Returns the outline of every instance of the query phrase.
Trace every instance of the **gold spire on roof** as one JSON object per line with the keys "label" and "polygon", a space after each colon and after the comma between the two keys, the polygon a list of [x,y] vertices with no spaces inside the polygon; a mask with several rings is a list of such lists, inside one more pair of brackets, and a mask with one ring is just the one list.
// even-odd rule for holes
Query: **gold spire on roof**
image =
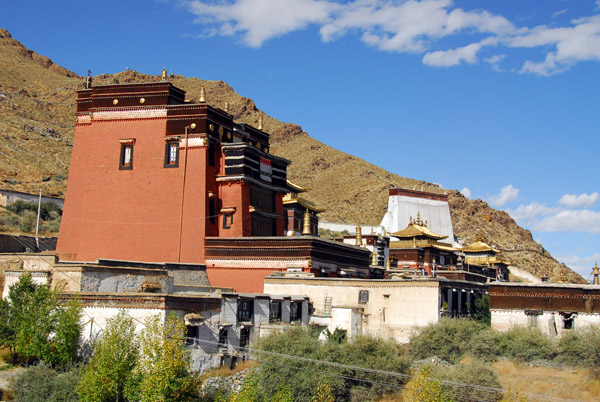
{"label": "gold spire on roof", "polygon": [[362,230],[360,224],[358,224],[356,228],[356,246],[362,246]]}
{"label": "gold spire on roof", "polygon": [[386,264],[386,269],[389,270],[391,269],[391,261],[388,257]]}
{"label": "gold spire on roof", "polygon": [[200,97],[199,101],[203,103],[206,102],[206,97],[205,88],[202,86],[200,90]]}
{"label": "gold spire on roof", "polygon": [[225,111],[228,112],[229,112],[229,102],[226,102],[225,105]]}
{"label": "gold spire on roof", "polygon": [[311,235],[310,220],[310,214],[308,208],[307,208],[304,215],[303,229],[302,234],[305,235]]}
{"label": "gold spire on roof", "polygon": [[377,254],[374,250],[372,253],[372,260],[371,265],[373,266],[377,266]]}
{"label": "gold spire on roof", "polygon": [[167,79],[167,72],[165,68],[163,68],[161,72],[161,80],[166,81]]}
{"label": "gold spire on roof", "polygon": [[263,128],[263,117],[262,113],[260,115],[259,113],[258,123],[258,127],[256,127],[260,130],[264,129]]}
{"label": "gold spire on roof", "polygon": [[600,270],[598,266],[597,262],[596,262],[594,267],[592,273],[594,277],[593,282],[594,285],[600,285],[599,277],[600,275]]}

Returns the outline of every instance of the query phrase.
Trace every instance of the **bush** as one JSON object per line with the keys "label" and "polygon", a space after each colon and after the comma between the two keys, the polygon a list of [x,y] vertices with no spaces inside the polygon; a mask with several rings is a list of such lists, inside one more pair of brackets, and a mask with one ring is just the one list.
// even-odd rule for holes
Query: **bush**
{"label": "bush", "polygon": [[10,380],[9,387],[15,399],[21,402],[77,402],[79,399],[74,386],[79,381],[79,369],[76,365],[62,372],[53,369],[45,363],[40,363],[39,365],[30,367],[24,370]]}
{"label": "bush", "polygon": [[433,324],[423,328],[416,334],[411,337],[409,347],[409,352],[412,357],[416,359],[422,359],[435,356],[452,363],[457,363],[471,348],[471,343],[474,337],[486,329],[485,325],[475,321],[466,319],[458,319],[444,318],[437,324]]}
{"label": "bush", "polygon": [[570,365],[596,368],[600,367],[600,327],[589,327],[567,332],[563,332],[563,335],[558,344],[557,349],[557,354],[556,361]]}
{"label": "bush", "polygon": [[[450,368],[446,368],[436,367],[433,372],[434,377],[442,380],[442,387],[447,394],[453,395],[456,400],[461,401],[479,400],[480,401],[496,401],[502,397],[501,385],[493,369],[477,359],[470,359],[472,360],[462,362]],[[497,389],[497,391],[487,388]]]}
{"label": "bush", "polygon": [[491,328],[476,335],[471,342],[471,354],[476,357],[485,361],[493,361],[502,356],[498,340],[499,333]]}
{"label": "bush", "polygon": [[527,328],[517,327],[505,332],[497,333],[496,340],[496,344],[501,356],[510,359],[528,362],[533,360],[550,359],[554,358],[554,348],[550,339],[540,331],[534,328]]}
{"label": "bush", "polygon": [[[257,359],[262,363],[257,373],[261,391],[270,399],[277,391],[281,384],[289,385],[295,401],[309,402],[313,397],[317,389],[326,381],[335,400],[346,401],[359,395],[369,395],[375,397],[385,392],[398,391],[396,387],[376,383],[402,384],[401,380],[395,376],[368,372],[346,367],[334,367],[314,362],[256,352]],[[306,328],[291,328],[282,333],[260,339],[256,347],[259,350],[297,356],[305,358],[339,363],[345,365],[394,372],[400,374],[408,370],[409,364],[407,359],[402,356],[400,346],[394,342],[370,337],[360,337],[339,343],[335,341],[320,342],[316,332]]]}

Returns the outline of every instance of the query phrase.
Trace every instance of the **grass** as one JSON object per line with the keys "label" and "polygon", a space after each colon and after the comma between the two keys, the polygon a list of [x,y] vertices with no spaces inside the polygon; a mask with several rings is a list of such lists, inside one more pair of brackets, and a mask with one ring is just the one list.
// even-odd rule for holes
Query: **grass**
{"label": "grass", "polygon": [[[518,391],[523,394],[534,394],[541,395],[551,398],[558,398],[582,401],[600,401],[600,378],[597,373],[590,369],[580,368],[536,367],[531,367],[526,364],[517,363],[510,361],[499,361],[492,364],[492,367],[496,373],[503,389],[510,389]],[[531,401],[535,398],[527,398]]]}

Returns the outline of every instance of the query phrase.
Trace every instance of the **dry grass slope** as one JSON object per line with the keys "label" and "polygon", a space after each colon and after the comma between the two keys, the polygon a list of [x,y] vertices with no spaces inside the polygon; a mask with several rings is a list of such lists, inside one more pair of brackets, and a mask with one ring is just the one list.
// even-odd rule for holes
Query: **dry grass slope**
{"label": "dry grass slope", "polygon": [[[55,64],[49,59],[25,48],[4,30],[0,29],[0,140],[0,185],[4,188],[33,192],[41,187],[46,194],[59,196],[64,194],[70,158],[71,144],[74,132],[73,117],[76,90],[82,88],[83,78]],[[350,223],[378,224],[386,210],[388,182],[407,188],[417,187],[436,192],[444,191],[433,184],[393,174],[353,156],[336,150],[311,137],[298,125],[282,122],[264,114],[264,129],[271,134],[272,152],[293,161],[289,171],[290,180],[312,189],[309,196],[318,205],[328,210],[320,215],[324,221],[338,221]],[[472,241],[478,232],[498,247],[505,250],[514,263],[538,275],[545,274],[556,280],[563,271],[568,280],[582,282],[581,277],[551,257],[533,240],[530,232],[519,227],[505,212],[494,210],[481,200],[467,200],[456,191],[450,191],[450,207],[456,234]],[[206,87],[208,104],[223,108],[228,101],[230,111],[238,121],[256,125],[260,111],[251,99],[239,95],[223,81],[210,81],[173,75],[170,79],[173,84],[186,90],[188,99],[198,99],[201,87]],[[157,81],[161,77],[146,75],[131,70],[111,75],[106,74],[94,77],[94,85],[117,83]],[[60,139],[46,135],[50,129],[60,133]]]}

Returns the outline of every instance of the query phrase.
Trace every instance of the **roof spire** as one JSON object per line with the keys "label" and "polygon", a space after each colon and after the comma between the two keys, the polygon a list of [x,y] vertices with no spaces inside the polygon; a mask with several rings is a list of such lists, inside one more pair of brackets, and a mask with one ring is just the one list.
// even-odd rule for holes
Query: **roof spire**
{"label": "roof spire", "polygon": [[597,262],[596,262],[594,267],[592,273],[594,277],[593,281],[593,285],[600,285],[599,277],[600,275],[600,270],[598,266]]}
{"label": "roof spire", "polygon": [[302,235],[311,235],[310,220],[310,214],[308,208],[307,208],[305,213],[304,214],[304,221]]}
{"label": "roof spire", "polygon": [[263,117],[262,113],[259,114],[258,123],[258,127],[256,127],[260,130],[264,129],[263,128]]}
{"label": "roof spire", "polygon": [[372,253],[372,259],[371,266],[376,266],[378,265],[377,258],[377,254],[375,250]]}
{"label": "roof spire", "polygon": [[202,103],[206,102],[206,95],[204,86],[202,86],[200,90],[200,97],[199,101]]}
{"label": "roof spire", "polygon": [[229,102],[226,102],[225,105],[225,111],[228,112],[229,112]]}
{"label": "roof spire", "polygon": [[161,74],[161,80],[166,81],[167,79],[167,72],[165,68],[163,68]]}
{"label": "roof spire", "polygon": [[356,228],[356,246],[362,246],[362,230],[360,224],[358,224]]}

